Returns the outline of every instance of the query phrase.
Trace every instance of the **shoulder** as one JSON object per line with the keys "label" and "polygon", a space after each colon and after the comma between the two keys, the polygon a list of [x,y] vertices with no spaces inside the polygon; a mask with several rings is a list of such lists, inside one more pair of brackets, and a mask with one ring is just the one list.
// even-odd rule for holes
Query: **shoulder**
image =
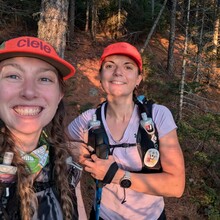
{"label": "shoulder", "polygon": [[70,124],[77,122],[86,122],[90,120],[91,120],[93,114],[95,113],[96,109],[91,109],[87,110],[82,113],[73,120]]}
{"label": "shoulder", "polygon": [[171,111],[165,106],[160,104],[154,103],[153,106],[153,110],[156,111]]}
{"label": "shoulder", "polygon": [[154,118],[160,116],[167,117],[165,116],[173,117],[171,112],[170,109],[163,105],[157,104],[153,104],[152,111],[153,116]]}
{"label": "shoulder", "polygon": [[92,115],[95,113],[96,109],[89,109],[81,114],[69,123],[68,127],[67,128],[68,136],[72,137],[69,139],[82,140],[83,140],[85,128],[86,130],[88,126],[88,122],[92,119]]}
{"label": "shoulder", "polygon": [[91,118],[91,116],[95,113],[96,109],[92,108],[94,109],[90,109],[83,112],[80,116],[86,118]]}
{"label": "shoulder", "polygon": [[165,106],[164,105],[154,104],[153,107],[152,112],[152,116],[153,120],[155,123],[158,130],[159,137],[161,137],[163,136],[172,130],[177,128],[177,127],[172,114],[170,110]]}

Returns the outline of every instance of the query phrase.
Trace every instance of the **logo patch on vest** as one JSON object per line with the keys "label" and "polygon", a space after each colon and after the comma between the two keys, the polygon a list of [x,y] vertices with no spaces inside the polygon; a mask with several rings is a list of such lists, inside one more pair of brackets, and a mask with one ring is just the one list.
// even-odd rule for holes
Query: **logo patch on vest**
{"label": "logo patch on vest", "polygon": [[152,148],[148,150],[145,155],[144,159],[144,163],[147,167],[151,167],[151,168],[155,166],[159,160],[160,155],[158,150],[153,148]]}

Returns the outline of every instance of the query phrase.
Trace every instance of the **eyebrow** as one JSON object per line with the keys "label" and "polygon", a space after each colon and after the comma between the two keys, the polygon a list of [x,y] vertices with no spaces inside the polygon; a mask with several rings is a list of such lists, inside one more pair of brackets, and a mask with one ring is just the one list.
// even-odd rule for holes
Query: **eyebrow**
{"label": "eyebrow", "polygon": [[2,67],[9,66],[10,66],[14,67],[22,71],[23,70],[21,66],[15,63],[5,63],[7,64],[2,64]]}
{"label": "eyebrow", "polygon": [[133,61],[128,61],[123,64],[130,64],[134,65],[137,64]]}
{"label": "eyebrow", "polygon": [[[124,65],[125,64],[130,64],[135,65],[136,64],[135,61],[131,60],[133,61],[125,61]],[[108,62],[115,64],[115,62],[110,60],[105,61],[103,62],[104,64]]]}
{"label": "eyebrow", "polygon": [[116,63],[114,61],[108,60],[103,62],[104,64],[108,62],[112,63]]}
{"label": "eyebrow", "polygon": [[[20,71],[24,71],[24,70],[21,65],[20,65],[16,63],[5,63],[7,64],[3,64],[2,67],[9,66],[15,67],[16,68],[20,70]],[[40,69],[36,72],[42,72],[53,71],[57,76],[58,72],[56,68],[38,68]]]}

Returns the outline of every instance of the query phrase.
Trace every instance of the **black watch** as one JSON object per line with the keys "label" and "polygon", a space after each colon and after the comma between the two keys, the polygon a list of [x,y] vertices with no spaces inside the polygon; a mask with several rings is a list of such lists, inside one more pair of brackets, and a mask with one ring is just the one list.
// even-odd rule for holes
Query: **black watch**
{"label": "black watch", "polygon": [[123,188],[129,188],[131,186],[131,182],[130,173],[129,171],[125,171],[125,173],[121,180],[120,181],[120,186]]}

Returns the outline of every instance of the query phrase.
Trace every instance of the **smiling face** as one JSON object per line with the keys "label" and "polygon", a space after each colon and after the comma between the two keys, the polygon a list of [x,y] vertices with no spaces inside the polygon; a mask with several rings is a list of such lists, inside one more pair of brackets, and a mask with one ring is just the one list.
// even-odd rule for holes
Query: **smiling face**
{"label": "smiling face", "polygon": [[142,77],[138,72],[138,67],[136,63],[130,58],[126,56],[122,55],[112,55],[107,57],[106,57],[102,65],[101,76],[101,80],[102,86],[106,93],[111,96],[115,97],[122,96],[132,96],[135,88],[137,84],[138,86],[142,79]]}
{"label": "smiling face", "polygon": [[32,134],[36,136],[40,135],[41,129],[51,121],[55,114],[59,103],[63,95],[59,83],[57,70],[49,64],[39,59],[24,57],[14,57],[0,62],[0,118],[14,135],[19,138],[23,136]]}

